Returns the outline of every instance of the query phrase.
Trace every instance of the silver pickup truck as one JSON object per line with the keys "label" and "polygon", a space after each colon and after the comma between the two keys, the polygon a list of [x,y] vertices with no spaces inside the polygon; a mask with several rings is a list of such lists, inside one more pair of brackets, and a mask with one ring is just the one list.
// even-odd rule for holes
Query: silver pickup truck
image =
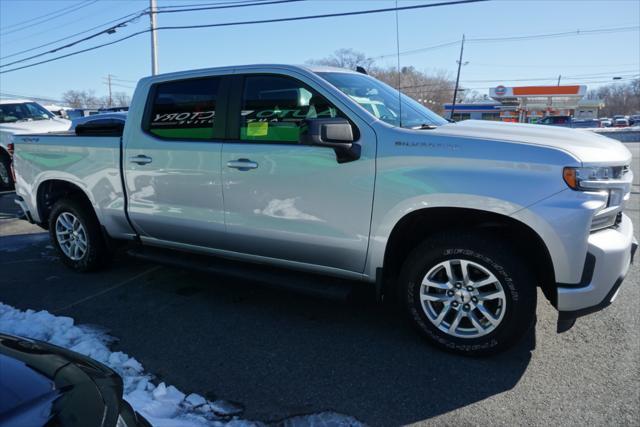
{"label": "silver pickup truck", "polygon": [[260,267],[305,279],[333,277],[345,282],[370,285],[378,297],[399,302],[410,320],[429,341],[442,348],[469,355],[489,354],[508,348],[534,324],[538,286],[559,313],[558,331],[569,329],[577,317],[606,307],[615,297],[637,248],[630,219],[622,212],[632,184],[631,153],[619,142],[585,131],[529,125],[474,121],[449,123],[416,102],[366,74],[339,69],[273,65],[255,65],[173,73],[145,78],[138,83],[126,122],[104,120],[76,127],[75,133],[19,136],[14,139],[18,202],[29,220],[47,229],[63,263],[81,272],[103,265],[116,241],[131,241],[152,252],[172,250],[173,258],[204,258],[219,266],[222,258],[235,266]]}

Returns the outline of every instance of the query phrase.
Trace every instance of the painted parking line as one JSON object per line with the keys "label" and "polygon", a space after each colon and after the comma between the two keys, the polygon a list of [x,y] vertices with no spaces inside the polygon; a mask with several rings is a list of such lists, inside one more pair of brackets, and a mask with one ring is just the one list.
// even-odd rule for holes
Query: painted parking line
{"label": "painted parking line", "polygon": [[53,313],[59,313],[63,311],[81,304],[90,300],[94,299],[114,290],[124,286],[148,274],[158,270],[162,268],[162,266],[154,266],[140,273],[126,279],[108,288],[78,300],[65,306],[52,310],[50,311]]}

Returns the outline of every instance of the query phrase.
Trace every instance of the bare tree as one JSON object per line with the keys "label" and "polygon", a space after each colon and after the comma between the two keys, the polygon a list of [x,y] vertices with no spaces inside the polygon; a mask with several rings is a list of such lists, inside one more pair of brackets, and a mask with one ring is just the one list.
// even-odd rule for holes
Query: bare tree
{"label": "bare tree", "polygon": [[330,56],[320,59],[307,61],[307,63],[317,65],[323,65],[343,68],[355,70],[358,65],[368,70],[374,65],[374,59],[367,57],[364,53],[356,51],[350,48],[343,48],[337,50]]}
{"label": "bare tree", "polygon": [[76,108],[97,108],[101,107],[104,103],[103,101],[95,96],[93,91],[80,90],[69,90],[62,94],[63,101],[71,107]]}
{"label": "bare tree", "polygon": [[131,99],[130,95],[124,92],[117,92],[113,93],[113,102],[114,106],[119,107],[125,107],[130,105]]}
{"label": "bare tree", "polygon": [[640,79],[635,79],[626,84],[620,84],[614,83],[597,88],[589,91],[587,95],[587,99],[599,99],[603,101],[605,105],[600,111],[600,115],[610,117],[617,114],[635,114],[640,113]]}
{"label": "bare tree", "polygon": [[412,66],[403,67],[399,73],[395,67],[383,68],[377,67],[374,60],[363,53],[350,49],[339,49],[330,56],[322,59],[306,61],[310,64],[334,66],[350,69],[354,69],[358,66],[364,67],[369,74],[373,76],[395,88],[400,87],[401,91],[439,114],[443,114],[443,104],[451,101],[454,87],[454,83],[450,75],[444,71],[438,71],[429,74],[418,70]]}

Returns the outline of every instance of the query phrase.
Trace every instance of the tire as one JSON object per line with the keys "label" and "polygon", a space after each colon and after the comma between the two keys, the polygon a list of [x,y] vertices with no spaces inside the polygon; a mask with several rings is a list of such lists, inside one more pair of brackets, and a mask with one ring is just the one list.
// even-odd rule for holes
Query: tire
{"label": "tire", "polygon": [[0,191],[8,191],[13,190],[14,186],[13,179],[12,179],[10,166],[11,162],[9,157],[0,152]]}
{"label": "tire", "polygon": [[[411,252],[403,265],[399,280],[399,298],[411,322],[428,341],[437,347],[455,353],[470,356],[488,356],[504,350],[512,346],[527,333],[534,323],[537,293],[535,280],[528,267],[509,244],[486,233],[449,233],[436,236],[425,241]],[[466,280],[462,274],[463,266],[467,272]]]}
{"label": "tire", "polygon": [[[66,198],[55,203],[49,217],[49,232],[51,241],[63,263],[71,269],[81,272],[93,271],[105,265],[109,259],[109,252],[97,218],[92,208],[88,203],[78,199]],[[76,232],[69,233],[70,228]],[[77,252],[70,248],[78,248]],[[67,240],[72,238],[74,242]],[[71,246],[73,242],[77,246]]]}

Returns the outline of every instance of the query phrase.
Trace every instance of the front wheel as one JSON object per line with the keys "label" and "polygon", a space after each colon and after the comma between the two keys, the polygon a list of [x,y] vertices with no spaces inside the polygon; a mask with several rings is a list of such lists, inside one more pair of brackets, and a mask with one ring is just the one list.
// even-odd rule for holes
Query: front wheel
{"label": "front wheel", "polygon": [[507,243],[486,234],[456,233],[434,237],[419,245],[410,255],[404,264],[400,278],[401,299],[412,322],[430,342],[443,349],[466,355],[490,355],[508,348],[525,335],[532,325],[535,317],[536,299],[536,284],[526,265]]}

